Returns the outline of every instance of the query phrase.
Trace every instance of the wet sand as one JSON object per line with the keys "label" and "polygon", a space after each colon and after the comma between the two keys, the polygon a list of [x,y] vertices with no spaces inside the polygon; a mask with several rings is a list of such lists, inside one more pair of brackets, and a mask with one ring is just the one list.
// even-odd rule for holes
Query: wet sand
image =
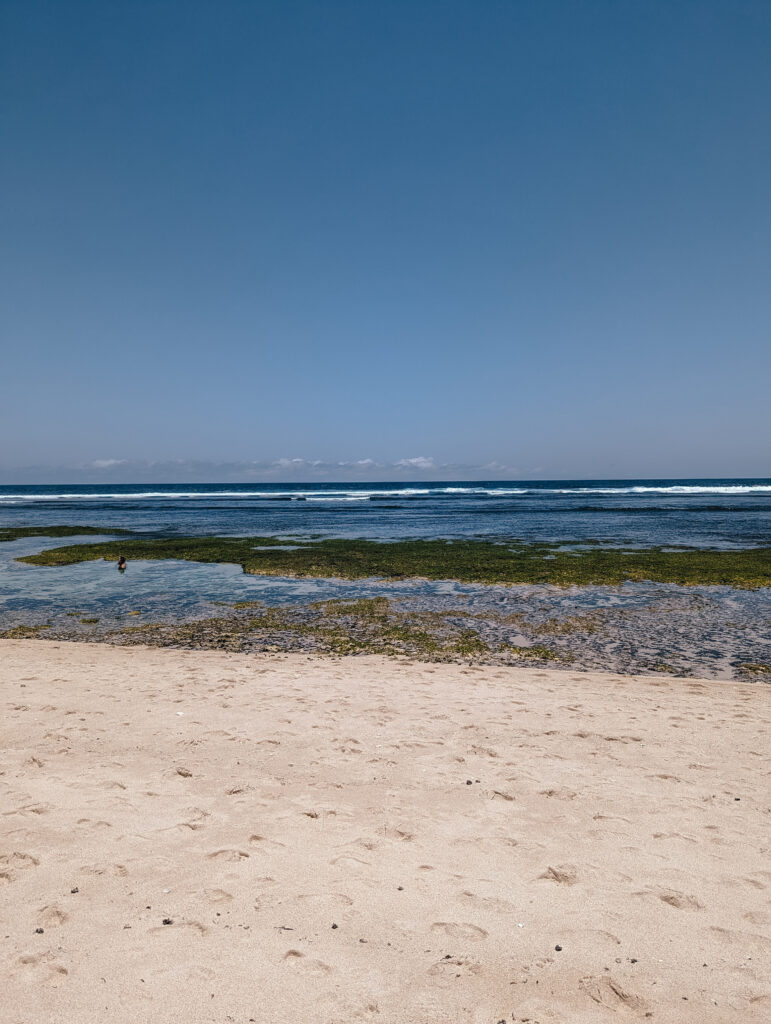
{"label": "wet sand", "polygon": [[0,640],[2,708],[0,759],[0,963],[2,1024],[263,1022],[337,1024],[350,1021],[569,1024],[635,1019],[674,1022],[767,1021],[771,1012],[771,859],[768,744],[771,691],[767,685],[516,668],[413,663],[370,656],[344,659],[113,647],[107,645]]}

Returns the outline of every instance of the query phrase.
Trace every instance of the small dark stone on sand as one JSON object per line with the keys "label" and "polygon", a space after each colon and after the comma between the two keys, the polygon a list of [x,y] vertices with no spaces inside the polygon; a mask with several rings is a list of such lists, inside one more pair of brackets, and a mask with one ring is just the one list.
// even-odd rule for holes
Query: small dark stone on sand
{"label": "small dark stone on sand", "polygon": [[560,945],[555,945],[555,951],[562,951],[562,948],[564,948]]}
{"label": "small dark stone on sand", "polygon": [[631,958],[631,960],[630,962],[634,964],[638,962],[639,961],[635,958]]}
{"label": "small dark stone on sand", "polygon": [[[734,800],[736,801],[740,801],[740,798],[739,797],[735,797]],[[684,998],[686,998],[685,996]]]}
{"label": "small dark stone on sand", "polygon": [[334,930],[338,928],[338,925],[335,923],[334,922],[331,926],[332,929]]}
{"label": "small dark stone on sand", "polygon": [[467,779],[466,781],[466,785],[472,785],[472,781],[471,779]]}
{"label": "small dark stone on sand", "polygon": [[448,955],[445,955],[444,959],[451,959],[451,954],[446,954]]}
{"label": "small dark stone on sand", "polygon": [[77,894],[79,891],[78,887],[74,887],[70,890],[71,894]]}
{"label": "small dark stone on sand", "polygon": [[35,929],[35,934],[42,934],[44,933],[44,929],[39,927]]}
{"label": "small dark stone on sand", "polygon": [[166,918],[164,918],[162,922],[163,925],[172,925],[173,923],[172,919]]}
{"label": "small dark stone on sand", "polygon": [[397,890],[399,891],[403,891],[404,886],[397,886]]}

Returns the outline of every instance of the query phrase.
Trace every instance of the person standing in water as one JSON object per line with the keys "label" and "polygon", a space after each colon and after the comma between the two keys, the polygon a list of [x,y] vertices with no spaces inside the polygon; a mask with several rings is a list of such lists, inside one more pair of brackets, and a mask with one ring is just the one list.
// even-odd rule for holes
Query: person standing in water
{"label": "person standing in water", "polygon": [[120,555],[118,560],[117,567],[119,572],[123,573],[127,566],[126,558],[122,555]]}

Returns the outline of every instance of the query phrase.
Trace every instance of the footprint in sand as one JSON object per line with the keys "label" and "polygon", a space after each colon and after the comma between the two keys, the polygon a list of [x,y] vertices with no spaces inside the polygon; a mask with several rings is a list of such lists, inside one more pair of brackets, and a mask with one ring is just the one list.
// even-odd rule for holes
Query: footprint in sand
{"label": "footprint in sand", "polygon": [[272,849],[284,848],[285,844],[257,834],[253,834],[249,836],[249,845],[265,851]]}
{"label": "footprint in sand", "polygon": [[221,888],[209,888],[204,890],[204,894],[209,902],[214,904],[227,902],[233,899],[233,895]]}
{"label": "footprint in sand", "polygon": [[572,929],[568,928],[561,931],[564,938],[569,940],[574,937],[577,943],[591,936],[594,945],[597,950],[610,950],[614,947],[622,944],[622,940],[614,934],[608,931],[601,929]]}
{"label": "footprint in sand", "polygon": [[205,827],[205,820],[211,813],[195,806],[183,809],[181,813],[186,816],[186,820],[175,826],[179,829],[199,830]]}
{"label": "footprint in sand", "polygon": [[296,949],[289,949],[283,958],[286,962],[295,964],[299,966],[306,972],[318,976],[322,976],[332,972],[332,968],[327,964],[322,961],[315,959],[309,959],[300,951]]}
{"label": "footprint in sand", "polygon": [[745,948],[755,946],[759,952],[767,953],[771,951],[771,937],[764,934],[758,934],[728,929],[717,926],[710,926],[709,931],[718,938],[729,945],[736,945]]}
{"label": "footprint in sand", "polygon": [[336,866],[358,868],[371,866],[369,862],[348,854],[335,857],[329,863]]}
{"label": "footprint in sand", "polygon": [[37,922],[38,926],[46,928],[54,928],[59,927],[65,923],[68,919],[69,915],[65,912],[55,905],[49,905],[42,908],[37,915]]}
{"label": "footprint in sand", "polygon": [[168,925],[155,926],[149,929],[150,934],[170,933],[176,929],[183,928],[194,932],[202,936],[206,934],[208,930],[207,927],[200,922],[195,920],[184,920]]}
{"label": "footprint in sand", "polygon": [[30,854],[19,851],[14,851],[9,854],[0,855],[0,884],[8,884],[15,879],[17,870],[25,870],[39,866],[39,859]]}
{"label": "footprint in sand", "polygon": [[549,866],[538,878],[566,885],[575,885],[578,879],[577,869],[574,865],[566,864],[555,866]]}
{"label": "footprint in sand", "polygon": [[482,965],[462,957],[449,956],[449,958],[445,957],[432,964],[427,973],[432,979],[432,984],[441,987],[449,987],[459,978],[480,975],[483,971]]}
{"label": "footprint in sand", "polygon": [[216,976],[216,972],[210,968],[200,965],[193,965],[188,970],[186,976],[189,981],[212,981]]}
{"label": "footprint in sand", "polygon": [[477,941],[482,940],[488,937],[488,932],[484,929],[478,926],[468,923],[444,922],[434,922],[431,926],[432,932],[445,934],[455,938]]}
{"label": "footprint in sand", "polygon": [[697,911],[703,909],[703,905],[696,897],[673,890],[659,888],[635,893],[634,895],[645,898],[656,898],[670,906],[676,909],[681,910]]}
{"label": "footprint in sand", "polygon": [[106,875],[114,877],[124,877],[128,875],[128,871],[124,865],[115,863],[96,863],[98,864],[85,865],[80,868],[81,873],[97,875]]}
{"label": "footprint in sand", "polygon": [[32,803],[24,805],[13,810],[3,812],[3,816],[11,816],[18,815],[26,817],[31,815],[38,816],[48,813],[51,809],[51,805],[44,803]]}
{"label": "footprint in sand", "polygon": [[750,911],[743,915],[744,919],[755,925],[766,926],[771,926],[771,913],[764,911]]}
{"label": "footprint in sand", "polygon": [[55,986],[66,979],[69,973],[66,967],[56,961],[54,953],[50,950],[43,953],[33,954],[22,954],[16,962],[25,973],[33,972],[45,984]]}
{"label": "footprint in sand", "polygon": [[214,859],[229,862],[237,862],[249,858],[250,853],[237,849],[222,849],[217,851],[207,854],[207,859]]}
{"label": "footprint in sand", "polygon": [[52,963],[47,965],[47,974],[44,979],[45,984],[55,987],[61,982],[65,980],[69,973],[68,969],[58,963]]}
{"label": "footprint in sand", "polygon": [[509,914],[514,912],[515,908],[514,904],[506,900],[494,897],[484,897],[476,894],[469,890],[465,890],[460,893],[458,898],[474,906],[497,913],[504,913]]}
{"label": "footprint in sand", "polygon": [[481,964],[463,957],[457,957],[451,956],[449,959],[443,958],[433,964],[429,969],[428,973],[431,975],[439,975],[451,972],[455,975],[478,975],[483,972],[483,968]]}
{"label": "footprint in sand", "polygon": [[580,979],[579,986],[595,1003],[612,1010],[618,1010],[624,1008],[636,1011],[644,1011],[647,1007],[646,1001],[626,990],[617,982],[609,976],[591,977]]}

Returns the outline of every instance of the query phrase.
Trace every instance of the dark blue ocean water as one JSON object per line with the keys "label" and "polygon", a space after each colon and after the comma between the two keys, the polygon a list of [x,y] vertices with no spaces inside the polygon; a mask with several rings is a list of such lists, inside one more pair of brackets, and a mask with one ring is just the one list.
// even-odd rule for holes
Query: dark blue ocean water
{"label": "dark blue ocean water", "polygon": [[771,542],[771,479],[729,480],[652,480],[600,481],[335,484],[244,484],[0,486],[0,526],[74,524],[188,535],[309,535],[387,539],[414,537],[478,537],[554,541],[596,540],[625,545],[753,546]]}

